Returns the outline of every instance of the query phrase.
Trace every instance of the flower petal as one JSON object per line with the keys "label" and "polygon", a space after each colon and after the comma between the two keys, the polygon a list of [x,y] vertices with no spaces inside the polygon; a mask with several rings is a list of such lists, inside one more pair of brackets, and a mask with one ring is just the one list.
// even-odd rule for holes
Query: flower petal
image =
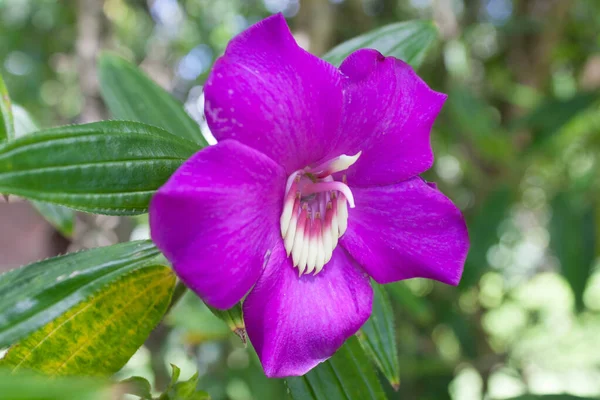
{"label": "flower petal", "polygon": [[336,134],[340,119],[343,101],[342,88],[342,74],[333,66],[301,49],[296,43],[282,15],[277,14],[258,23],[236,37],[230,42],[224,56],[217,61],[208,79],[205,89],[205,112],[210,129],[217,140],[232,138],[263,152],[284,167],[288,173],[318,161],[327,154],[332,139]]}
{"label": "flower petal", "polygon": [[343,249],[336,249],[331,260],[318,275],[304,275],[300,277],[285,254],[284,246],[278,246],[259,281],[244,302],[244,317],[249,337],[257,352],[267,376],[272,377],[298,376],[304,374],[321,362],[332,356],[338,348],[365,323],[371,313],[372,293],[368,277],[360,270]]}
{"label": "flower petal", "polygon": [[418,177],[395,185],[369,188],[352,188],[357,206],[349,211],[348,226],[347,232],[340,240],[341,244],[362,267],[379,283],[386,283],[416,277],[435,279],[455,286],[460,281],[469,245],[467,228],[460,211],[440,192]]}
{"label": "flower petal", "polygon": [[352,53],[342,64],[340,69],[351,81],[345,93],[346,97],[340,140],[335,147],[339,148],[338,152],[346,154],[354,154],[362,150],[360,158],[347,172],[348,182],[355,186],[386,185],[402,181],[422,173],[431,167],[433,162],[433,155],[430,143],[430,134],[432,126],[447,96],[432,90],[418,76],[408,64],[392,57],[385,57],[375,50],[363,49]]}
{"label": "flower petal", "polygon": [[186,285],[212,306],[220,308],[229,308],[241,299],[255,283],[262,270],[266,255],[277,241],[281,241],[279,230],[279,216],[282,208],[286,177],[282,168],[262,153],[233,140],[227,140],[198,152],[178,169],[169,180],[153,197],[150,207],[150,223],[152,239],[173,265],[175,271]]}

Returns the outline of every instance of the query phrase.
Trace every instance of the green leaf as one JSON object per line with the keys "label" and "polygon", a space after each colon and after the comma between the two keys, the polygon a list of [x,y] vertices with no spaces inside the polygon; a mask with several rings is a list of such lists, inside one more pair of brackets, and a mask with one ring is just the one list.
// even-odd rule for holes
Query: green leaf
{"label": "green leaf", "polygon": [[99,61],[99,78],[102,97],[114,117],[118,119],[133,120],[164,128],[171,133],[193,141],[204,147],[207,143],[200,130],[198,123],[187,114],[181,104],[144,74],[139,68],[120,57],[109,54],[103,54]]}
{"label": "green leaf", "polygon": [[[74,211],[64,207],[44,202],[32,201],[32,205],[37,209],[39,213],[65,237],[71,237],[73,233],[75,215]],[[13,109],[15,132],[15,137],[18,138],[40,130],[37,124],[26,110],[14,103]]]}
{"label": "green leaf", "polygon": [[432,21],[416,20],[390,24],[351,39],[337,46],[324,55],[322,58],[337,66],[351,53],[359,49],[366,48],[376,49],[384,55],[398,58],[408,63],[416,69],[421,65],[428,50],[438,37],[438,30]]}
{"label": "green leaf", "polygon": [[152,396],[151,391],[152,390],[151,385],[148,380],[142,377],[134,376],[123,380],[119,383],[124,387],[124,392],[130,394],[137,396],[144,400],[152,400]]}
{"label": "green leaf", "polygon": [[236,334],[241,340],[245,344],[247,343],[247,339],[245,326],[243,318],[243,314],[241,304],[239,303],[233,307],[229,309],[225,310],[220,310],[207,305],[208,309],[217,317],[225,322],[232,332]]}
{"label": "green leaf", "polygon": [[166,391],[160,396],[158,400],[210,400],[210,396],[205,392],[197,390],[199,378],[198,373],[194,374],[190,379],[186,381],[178,382],[180,374],[180,369],[171,363],[172,371],[172,376],[171,381]]}
{"label": "green leaf", "polygon": [[583,294],[594,264],[596,253],[596,233],[595,224],[596,220],[594,207],[576,193],[563,192],[558,194],[552,202],[552,217],[549,228],[551,236],[551,247],[561,263],[561,272],[571,287],[575,298],[575,305],[578,311],[584,310]]}
{"label": "green leaf", "polygon": [[0,142],[14,138],[14,132],[13,117],[10,98],[6,87],[3,80],[2,76],[0,74]]}
{"label": "green leaf", "polygon": [[0,191],[36,200],[46,201],[88,212],[113,215],[132,215],[146,212],[152,195],[171,175],[179,166],[197,150],[197,146],[192,142],[172,135],[162,129],[136,122],[106,121],[83,125],[67,126],[38,132],[15,140],[0,146]]}
{"label": "green leaf", "polygon": [[0,398],[10,400],[104,400],[114,398],[115,393],[108,383],[89,378],[84,378],[64,377],[51,379],[37,374],[25,373],[20,373],[16,375],[11,374],[8,370],[0,370]]}
{"label": "green leaf", "polygon": [[177,278],[169,267],[158,265],[141,268],[131,272],[110,283],[78,305],[13,346],[2,361],[2,366],[10,366],[13,372],[23,369],[29,369],[49,375],[109,376],[121,369],[129,359],[143,343],[162,318],[169,304]]}
{"label": "green leaf", "polygon": [[372,366],[360,345],[357,338],[352,337],[338,351],[334,356],[327,361],[319,365],[302,377],[296,377],[285,379],[292,399],[299,400],[385,400],[385,395]]}
{"label": "green leaf", "polygon": [[0,275],[0,348],[10,345],[58,317],[96,292],[102,287],[123,275],[153,262],[161,253],[150,241],[137,241],[107,247],[88,250],[38,262]]}
{"label": "green leaf", "polygon": [[400,384],[400,372],[394,325],[394,315],[388,295],[382,285],[372,282],[374,294],[371,318],[363,325],[357,336],[360,343],[368,356],[372,359],[388,380],[394,389],[397,390]]}

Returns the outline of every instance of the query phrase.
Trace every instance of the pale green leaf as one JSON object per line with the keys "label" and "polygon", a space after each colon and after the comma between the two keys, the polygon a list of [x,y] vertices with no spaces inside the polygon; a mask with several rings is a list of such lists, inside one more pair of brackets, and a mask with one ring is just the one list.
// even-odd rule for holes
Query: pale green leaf
{"label": "pale green leaf", "polygon": [[176,277],[170,268],[163,266],[148,266],[129,273],[110,283],[81,303],[21,341],[10,349],[0,365],[11,367],[13,372],[23,369],[34,370],[51,376],[64,375],[109,376],[120,370],[143,343],[162,318],[169,304],[176,281]]}
{"label": "pale green leaf", "polygon": [[46,260],[15,269],[0,275],[0,348],[10,345],[58,317],[90,296],[107,284],[130,272],[153,262],[161,254],[150,241],[137,241],[107,247],[88,250]]}

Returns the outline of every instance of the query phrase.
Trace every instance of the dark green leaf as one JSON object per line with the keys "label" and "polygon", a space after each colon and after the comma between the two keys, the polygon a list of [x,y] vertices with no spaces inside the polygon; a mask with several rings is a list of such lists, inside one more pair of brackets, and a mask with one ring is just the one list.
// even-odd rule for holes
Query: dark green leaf
{"label": "dark green leaf", "polygon": [[84,378],[64,377],[51,379],[38,375],[26,373],[20,373],[15,375],[6,370],[0,370],[0,398],[8,400],[105,400],[113,398],[115,393],[108,383],[88,378]]}
{"label": "dark green leaf", "polygon": [[299,400],[385,400],[385,395],[372,366],[360,345],[357,338],[351,337],[332,358],[316,367],[307,374],[301,377],[287,378],[286,382],[292,399]]}
{"label": "dark green leaf", "polygon": [[367,354],[376,364],[391,384],[393,388],[397,390],[400,384],[400,372],[395,334],[394,321],[394,316],[388,295],[382,285],[372,282],[374,294],[371,318],[369,319],[360,330],[358,336],[360,343]]}
{"label": "dark green leaf", "polygon": [[224,321],[228,326],[232,332],[236,334],[241,339],[244,344],[247,342],[246,331],[244,322],[243,317],[241,304],[239,303],[233,307],[227,310],[221,310],[211,307],[207,305],[208,309],[217,317]]}
{"label": "dark green leaf", "polygon": [[120,370],[143,343],[162,318],[170,302],[176,280],[174,273],[168,266],[154,265],[137,269],[110,282],[79,304],[33,333],[12,347],[1,361],[0,365],[12,368],[13,372],[24,369],[37,371],[52,376],[67,375],[84,376],[109,376]]}
{"label": "dark green leaf", "polygon": [[139,397],[144,400],[152,400],[151,385],[148,380],[142,377],[134,376],[123,380],[119,383],[124,386],[125,393],[131,394]]}
{"label": "dark green leaf", "polygon": [[13,117],[10,98],[6,87],[3,80],[2,76],[0,74],[0,142],[14,138],[14,132]]}
{"label": "dark green leaf", "polygon": [[561,264],[561,272],[573,290],[576,308],[580,311],[584,309],[583,294],[594,263],[596,252],[595,253],[596,237],[594,208],[579,196],[567,192],[557,194],[552,203],[552,217],[550,225],[551,243],[553,249]]}
{"label": "dark green leaf", "polygon": [[89,212],[113,215],[132,215],[146,212],[152,195],[171,175],[179,166],[197,150],[194,143],[172,135],[162,129],[135,122],[108,121],[76,126],[67,126],[43,131],[20,138],[0,146],[0,191],[36,200],[46,201]]}
{"label": "dark green leaf", "polygon": [[138,121],[163,128],[171,133],[193,141],[204,147],[207,143],[201,133],[199,126],[185,111],[181,104],[144,74],[138,67],[115,55],[103,54],[99,61],[99,77],[102,96],[113,116],[118,119]]}
{"label": "dark green leaf", "polygon": [[151,263],[161,252],[149,241],[138,241],[85,251],[42,261],[0,275],[0,348],[10,345],[63,314],[90,296],[108,283],[125,274]]}
{"label": "dark green leaf", "polygon": [[371,48],[377,50],[386,56],[393,56],[406,62],[415,68],[419,67],[423,61],[427,52],[430,47],[438,38],[438,31],[435,25],[430,21],[417,20],[390,24],[351,39],[337,46],[324,55],[322,58],[337,66],[351,53],[362,48]]}
{"label": "dark green leaf", "polygon": [[[31,201],[32,204],[44,218],[60,232],[64,237],[71,237],[73,233],[75,215],[74,211],[58,205],[43,202]],[[15,131],[15,137],[18,138],[39,130],[38,126],[26,110],[15,104],[13,108]]]}

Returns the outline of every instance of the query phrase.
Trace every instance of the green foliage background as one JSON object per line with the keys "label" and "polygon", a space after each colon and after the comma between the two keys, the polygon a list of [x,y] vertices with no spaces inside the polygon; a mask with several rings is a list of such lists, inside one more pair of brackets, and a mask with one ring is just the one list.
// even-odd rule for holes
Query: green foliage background
{"label": "green foliage background", "polygon": [[[400,381],[396,392],[381,371],[379,377],[389,399],[570,399],[567,395],[541,398],[536,395],[565,393],[586,398],[600,397],[600,274],[597,270],[600,247],[600,4],[597,0],[175,0],[0,0],[0,70],[13,102],[23,107],[44,127],[106,119],[111,115],[102,100],[98,82],[97,57],[104,49],[137,63],[160,85],[168,89],[201,124],[198,95],[209,68],[234,34],[273,12],[284,11],[297,38],[320,56],[337,44],[385,24],[420,18],[434,20],[442,38],[430,48],[419,73],[434,88],[450,95],[432,134],[436,163],[424,178],[435,182],[463,210],[467,218],[472,244],[463,279],[458,289],[419,279],[390,285],[387,290],[394,319]],[[162,391],[169,386],[170,362],[179,365],[186,380],[199,370],[198,385],[215,399],[256,400],[285,398],[291,389],[301,394],[307,382],[327,382],[328,376],[319,373],[287,382],[265,379],[253,352],[246,350],[227,325],[214,316],[198,299],[188,293],[118,376],[143,375]],[[180,119],[184,138],[196,137],[186,118]],[[331,365],[342,365],[351,350],[350,345]],[[144,218],[135,219],[143,231]]]}

